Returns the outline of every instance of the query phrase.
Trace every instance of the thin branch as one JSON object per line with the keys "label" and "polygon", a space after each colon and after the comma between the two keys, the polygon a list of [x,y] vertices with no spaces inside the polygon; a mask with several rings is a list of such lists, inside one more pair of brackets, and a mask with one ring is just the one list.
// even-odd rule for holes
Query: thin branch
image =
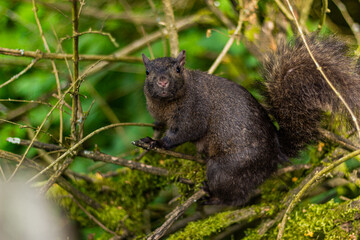
{"label": "thin branch", "polygon": [[76,129],[78,121],[78,119],[81,119],[82,115],[81,105],[79,95],[80,82],[77,81],[79,74],[79,37],[75,35],[78,34],[79,21],[78,16],[78,7],[77,0],[72,0],[72,25],[73,33],[72,31],[73,39],[73,76],[72,81],[73,85],[72,98],[72,113],[70,126],[71,128],[70,132],[71,144],[72,146],[79,140],[80,134]]}
{"label": "thin branch", "polygon": [[312,53],[309,47],[304,34],[295,15],[295,13],[289,1],[290,0],[286,0],[286,1],[291,12],[293,16],[295,23],[303,41],[306,48],[310,56],[315,64],[317,69],[321,74],[326,81],[327,83],[344,105],[350,114],[355,125],[359,136],[360,136],[360,128],[357,119],[355,115],[340,93],[337,90],[331,82],[327,77],[323,71],[321,66],[318,63]]}
{"label": "thin branch", "polygon": [[[156,175],[163,176],[169,176],[169,171],[164,168],[156,167],[138,162],[125,159],[118,157],[112,156],[104,153],[85,150],[80,150],[77,154],[82,157],[88,158],[96,161],[100,161],[104,163],[109,163],[117,165],[122,166],[141,171]],[[32,143],[32,147],[42,149],[48,151],[57,151],[66,152],[67,149],[57,145],[40,142],[36,141]],[[27,146],[32,142],[30,141],[17,138],[7,138],[7,141],[11,143],[20,145]],[[183,178],[179,177],[178,181],[185,184],[193,185],[195,183],[188,179]]]}
{"label": "thin branch", "polygon": [[152,174],[162,176],[168,176],[169,174],[168,170],[163,168],[157,167],[142,163],[120,158],[103,153],[99,152],[88,151],[84,150],[86,151],[80,151],[78,154],[83,157],[88,158],[95,160],[118,165],[127,167],[131,169],[135,169],[138,170]]}
{"label": "thin branch", "polygon": [[[48,170],[57,163],[66,157],[70,154],[73,154],[73,150],[74,151],[83,143],[90,138],[95,135],[101,132],[115,127],[124,126],[151,126],[152,128],[153,124],[147,124],[127,123],[119,123],[117,124],[112,124],[98,129],[89,134],[85,137],[80,140],[76,143],[58,158],[51,164],[47,166],[44,170],[40,172],[27,181],[28,183],[31,182]],[[30,148],[32,144],[30,145],[29,145],[28,149]]]}
{"label": "thin branch", "polygon": [[[37,13],[37,9],[35,0],[32,0],[32,2],[33,8],[32,8],[34,15],[39,31],[41,37],[45,48],[48,54],[49,53],[51,52],[47,42],[39,19]],[[61,89],[59,76],[57,68],[55,63],[54,60],[51,60],[51,63],[55,77],[57,88],[58,96],[61,97]],[[62,107],[60,107],[60,114],[59,114],[60,121],[59,140],[61,144],[63,140],[63,114],[61,110]],[[61,104],[60,104],[61,106],[63,105]]]}
{"label": "thin branch", "polygon": [[53,106],[49,103],[43,101],[37,100],[29,100],[17,99],[13,99],[10,98],[6,99],[0,99],[0,102],[13,102],[28,103],[35,103],[50,106],[48,107],[52,107]]}
{"label": "thin branch", "polygon": [[45,123],[57,106],[63,101],[65,97],[70,91],[73,87],[73,86],[76,82],[81,81],[85,76],[86,78],[86,73],[84,73],[81,77],[76,80],[64,93],[62,96],[51,109],[47,114],[44,119],[43,121],[37,129],[35,133],[34,138],[32,139],[30,144],[23,155],[22,158],[19,163],[16,167],[14,171],[8,180],[9,181],[13,178],[16,173],[23,162],[31,147],[33,143],[39,134]]}
{"label": "thin branch", "polygon": [[95,30],[92,30],[91,27],[88,31],[76,33],[71,36],[67,36],[62,38],[60,38],[60,44],[65,40],[70,39],[72,38],[81,36],[87,34],[97,34],[105,36],[107,36],[113,45],[117,48],[119,47],[119,45],[116,40],[111,34],[111,33]]}
{"label": "thin branch", "polygon": [[169,36],[170,52],[172,57],[177,57],[177,56],[179,52],[179,45],[177,29],[176,27],[174,13],[171,5],[171,1],[169,0],[162,0],[165,17],[166,27]]}
{"label": "thin branch", "polygon": [[[7,120],[4,119],[0,119],[0,122],[3,122],[18,126],[20,130],[21,129],[31,129],[35,131],[37,130],[37,128],[27,125],[21,124]],[[58,141],[52,134],[47,131],[41,130],[41,132],[47,135],[52,139],[56,141]],[[14,139],[10,137],[8,138],[11,142],[11,139]]]}
{"label": "thin branch", "polygon": [[83,207],[75,198],[71,197],[71,198],[82,211],[95,223],[99,226],[105,231],[113,235],[117,238],[115,239],[120,239],[120,236],[118,235],[113,231],[108,228],[103,224],[94,216]]}
{"label": "thin branch", "polygon": [[[172,150],[167,150],[160,148],[152,148],[151,150],[156,152],[170,156],[174,156],[173,157],[185,159],[195,161],[199,163],[204,164],[205,162],[205,160],[198,158],[195,156],[185,154],[177,152],[171,151]],[[149,149],[150,149],[150,145],[141,141],[135,141],[131,143],[146,150]]]}
{"label": "thin branch", "polygon": [[[128,55],[131,53],[156,40],[163,36],[163,34],[169,34],[164,29],[165,33],[161,30],[159,30],[133,42],[127,46],[118,51],[117,51],[113,54],[115,57],[119,57],[123,56]],[[175,28],[179,31],[180,31],[189,27],[196,23],[207,22],[209,18],[210,17],[201,11],[196,14],[187,17],[177,22],[176,21]],[[101,70],[109,64],[109,61],[102,61],[97,67],[92,69],[92,71],[88,74],[93,74]]]}
{"label": "thin branch", "polygon": [[275,0],[275,2],[278,6],[280,10],[281,10],[288,20],[292,21],[294,20],[293,16],[289,12],[284,5],[280,0]]}
{"label": "thin branch", "polygon": [[[0,54],[21,57],[28,57],[42,59],[65,60],[65,59],[70,60],[72,60],[72,54],[58,53],[46,53],[39,51],[41,50],[33,51],[28,51],[15,49],[3,48],[0,47]],[[140,57],[134,57],[122,55],[123,56],[107,55],[86,55],[80,54],[79,57],[79,61],[95,61],[102,60],[112,62],[116,62],[120,61],[127,62],[138,62],[142,61]]]}
{"label": "thin branch", "polygon": [[229,50],[235,40],[236,36],[237,38],[242,28],[242,25],[245,17],[253,11],[249,9],[253,9],[255,6],[256,2],[250,2],[249,5],[246,10],[247,10],[246,13],[242,3],[238,3],[240,4],[240,12],[238,22],[238,24],[234,32],[224,47],[222,51],[212,65],[208,71],[209,74],[213,74],[216,69],[220,64],[222,60],[225,56]]}
{"label": "thin branch", "polygon": [[343,148],[350,151],[354,151],[360,148],[360,147],[358,144],[354,143],[349,140],[335,134],[329,131],[323,129],[319,129],[320,134],[326,139],[329,140],[334,143],[338,144]]}
{"label": "thin branch", "polygon": [[80,8],[79,6],[78,15],[78,19],[80,16],[84,5],[86,5],[86,4],[85,0],[79,0]]}
{"label": "thin branch", "polygon": [[39,59],[38,58],[34,58],[36,59],[33,59],[29,65],[20,72],[12,77],[7,81],[4,83],[0,85],[0,89],[5,86],[9,84],[17,79],[24,74],[36,64]]}
{"label": "thin branch", "polygon": [[205,2],[207,5],[210,11],[230,30],[235,29],[235,26],[227,16],[214,5],[214,1],[212,0],[205,0]]}
{"label": "thin branch", "polygon": [[277,237],[278,240],[282,239],[282,237],[285,227],[285,225],[289,216],[291,212],[294,208],[297,202],[299,202],[301,198],[305,193],[314,183],[318,181],[328,173],[334,169],[336,167],[348,160],[360,154],[360,149],[357,150],[333,162],[326,166],[321,170],[315,173],[315,174],[300,190],[292,199],[290,202],[282,219],[282,221],[279,227],[279,231]]}
{"label": "thin branch", "polygon": [[342,15],[352,31],[357,41],[357,45],[360,45],[360,27],[359,23],[354,22],[346,8],[346,6],[339,0],[333,0],[333,1],[340,11]]}
{"label": "thin branch", "polygon": [[328,7],[328,0],[322,0],[321,16],[320,21],[318,28],[319,29],[321,29],[324,23],[325,23],[326,17],[326,13],[328,13],[329,12]]}
{"label": "thin branch", "polygon": [[199,200],[201,198],[206,195],[206,192],[202,189],[201,189],[193,195],[182,204],[176,207],[171,213],[166,216],[167,220],[158,228],[147,237],[147,240],[156,240],[161,238],[167,231],[172,225],[185,211],[187,209],[195,202]]}
{"label": "thin branch", "polygon": [[[141,15],[136,14],[120,13],[117,12],[115,13],[106,12],[98,8],[92,7],[88,5],[84,8],[83,8],[81,12],[81,16],[90,18],[88,17],[99,19],[121,20],[123,21],[130,22],[139,23],[147,25],[155,25],[158,23],[157,19],[153,18],[153,15],[149,14]],[[63,11],[70,12],[71,10],[68,6],[68,4],[56,3],[51,3],[43,1],[39,1],[39,4],[43,4],[45,6],[56,10],[60,12]]]}
{"label": "thin branch", "polygon": [[293,165],[282,168],[277,171],[274,175],[279,176],[286,173],[291,172],[298,170],[306,170],[311,168],[312,166],[312,164],[295,164],[297,165]]}

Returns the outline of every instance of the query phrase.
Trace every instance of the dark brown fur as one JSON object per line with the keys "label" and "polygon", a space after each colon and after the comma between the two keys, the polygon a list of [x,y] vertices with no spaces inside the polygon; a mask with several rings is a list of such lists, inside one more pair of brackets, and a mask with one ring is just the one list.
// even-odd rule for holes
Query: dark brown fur
{"label": "dark brown fur", "polygon": [[[159,124],[165,125],[167,130],[162,140],[143,139],[152,145],[168,149],[189,141],[196,143],[198,151],[206,155],[207,163],[207,185],[210,195],[209,204],[242,205],[247,201],[252,191],[277,169],[277,164],[287,158],[284,154],[292,157],[302,147],[317,136],[317,127],[323,110],[342,111],[341,104],[319,74],[301,42],[297,41],[294,47],[284,46],[265,64],[268,95],[271,106],[270,113],[276,117],[281,128],[278,133],[263,107],[244,88],[229,80],[199,71],[194,71],[184,68],[185,60],[185,51],[181,52],[177,58],[159,58],[151,61],[143,55],[144,63],[148,72],[144,88],[149,112]],[[345,46],[332,38],[320,42],[314,37],[310,39],[312,49],[320,64],[346,98],[350,106],[357,109],[360,90],[359,77],[354,71],[355,67],[350,59],[344,56]]]}

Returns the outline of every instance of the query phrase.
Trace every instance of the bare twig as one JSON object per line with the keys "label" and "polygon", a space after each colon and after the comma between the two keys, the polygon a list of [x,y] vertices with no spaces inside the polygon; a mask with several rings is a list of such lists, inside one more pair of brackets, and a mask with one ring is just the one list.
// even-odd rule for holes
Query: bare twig
{"label": "bare twig", "polygon": [[177,56],[179,52],[179,46],[177,28],[176,29],[175,19],[173,11],[170,0],[162,0],[165,17],[166,23],[166,28],[169,36],[170,52],[172,57],[177,57]]}
{"label": "bare twig", "polygon": [[193,195],[182,204],[176,207],[171,213],[166,216],[167,220],[158,228],[147,237],[147,240],[156,240],[161,238],[167,231],[172,225],[185,211],[188,208],[195,202],[207,194],[206,193],[203,189],[201,189]]}
{"label": "bare twig", "polygon": [[[74,84],[73,84],[66,90],[62,96],[51,109],[45,117],[43,121],[40,125],[35,133],[34,138],[32,139],[30,144],[23,155],[23,156],[19,163],[16,167],[14,171],[8,180],[9,181],[12,179],[18,170],[29,151],[33,143],[39,134],[41,130],[45,123],[52,113],[57,106],[63,101],[65,97],[70,91],[75,83],[82,80],[87,76],[87,72],[85,72],[82,76],[77,79]],[[96,66],[97,63],[96,63],[91,66]],[[57,161],[53,162],[56,163],[56,162]]]}
{"label": "bare twig", "polygon": [[[42,59],[46,59],[63,60],[67,59],[68,60],[72,60],[72,54],[58,53],[45,53],[38,50],[39,51],[29,51],[14,49],[4,48],[0,48],[0,54],[21,57],[28,57]],[[107,55],[86,55],[80,54],[79,57],[79,61],[95,61],[102,60],[110,62],[124,61],[125,62],[140,62],[142,58],[138,57],[134,57],[122,55],[123,56]]]}
{"label": "bare twig", "polygon": [[[73,154],[73,151],[77,149],[81,144],[93,136],[105,130],[107,130],[111,128],[122,126],[154,126],[151,124],[146,124],[128,123],[121,123],[117,124],[114,124],[103,127],[96,130],[89,134],[85,137],[80,140],[76,143],[58,158],[51,164],[46,167],[45,169],[34,176],[30,179],[29,178],[28,183],[31,182],[48,170],[54,165],[59,162],[70,154]],[[32,144],[30,145],[29,145],[28,149],[30,148]]]}
{"label": "bare twig", "polygon": [[321,16],[320,21],[318,28],[319,29],[321,29],[324,23],[325,23],[326,17],[326,12],[327,14],[329,10],[328,9],[328,0],[322,0]]}
{"label": "bare twig", "polygon": [[331,142],[339,144],[339,145],[345,149],[350,151],[354,151],[360,148],[360,147],[358,144],[354,143],[349,140],[335,134],[331,132],[320,128],[319,131],[324,138],[331,141]]}
{"label": "bare twig", "polygon": [[[84,7],[81,12],[81,16],[90,18],[103,19],[120,20],[128,22],[134,22],[143,24],[148,25],[155,25],[157,24],[157,20],[150,14],[146,14],[146,13],[141,15],[137,14],[119,13],[113,13],[102,11],[102,10],[98,8],[92,7],[88,5],[89,6]],[[68,5],[68,4],[59,3],[59,2],[54,3],[50,3],[45,1],[39,1],[39,4],[43,4],[45,6],[56,10],[60,12],[62,11],[66,12],[70,12],[71,10]]]}
{"label": "bare twig", "polygon": [[[37,128],[27,125],[20,124],[18,123],[3,119],[0,119],[0,122],[3,122],[15,125],[17,126],[21,129],[31,129],[35,131],[37,130]],[[41,132],[51,137],[53,140],[58,141],[52,134],[47,131],[42,130],[39,132]],[[7,138],[11,140],[13,138]]]}
{"label": "bare twig", "polygon": [[[127,46],[118,51],[113,54],[116,58],[117,57],[125,56],[139,49],[147,44],[152,42],[158,39],[163,36],[163,31],[160,30],[153,33],[147,35],[147,36],[135,41]],[[206,22],[208,18],[207,17],[209,16],[205,15],[204,16],[204,12],[200,12],[198,13],[176,22],[175,27],[178,31],[180,31],[200,22]],[[89,73],[89,74],[93,74],[99,71],[108,65],[110,63],[107,61],[102,61],[97,67],[92,69]],[[164,34],[168,34],[167,30]]]}
{"label": "bare twig", "polygon": [[38,58],[34,58],[36,59],[33,59],[29,65],[20,72],[12,77],[7,81],[4,83],[0,85],[0,89],[5,86],[17,79],[25,73],[35,65],[39,59]]}
{"label": "bare twig", "polygon": [[[245,15],[245,13],[243,7],[242,1],[241,1],[239,18],[238,20],[238,24],[233,34],[228,41],[222,51],[212,65],[208,71],[209,74],[215,73],[214,72],[219,65],[226,54],[229,50],[235,40],[236,36],[237,37],[241,30]],[[247,8],[247,13],[246,15],[253,11],[249,9],[254,7],[254,2],[251,2],[248,9]]]}
{"label": "bare twig", "polygon": [[13,102],[28,103],[34,103],[46,105],[51,107],[53,106],[49,103],[43,101],[37,100],[28,100],[18,99],[14,99],[8,98],[10,99],[0,99],[0,102]]}
{"label": "bare twig", "polygon": [[114,235],[115,239],[120,239],[120,236],[118,235],[113,231],[108,228],[103,224],[94,216],[83,207],[75,198],[71,197],[71,198],[82,211],[95,223],[99,226],[105,231],[113,235]]}
{"label": "bare twig", "polygon": [[[198,158],[194,156],[181,153],[163,149],[161,148],[154,148],[150,150],[152,150],[156,152],[170,156],[171,156],[184,159],[195,161],[199,163],[205,163],[205,160]],[[131,143],[134,144],[136,146],[146,149],[150,149],[150,145],[141,141],[135,141]]]}
{"label": "bare twig", "polygon": [[352,31],[357,41],[357,44],[360,45],[360,27],[359,23],[354,22],[347,10],[345,5],[339,0],[333,0],[333,1],[336,5],[340,11],[342,15]]}
{"label": "bare twig", "polygon": [[291,172],[302,169],[307,170],[305,169],[310,169],[312,166],[312,164],[296,164],[298,165],[293,165],[282,168],[278,170],[275,174],[277,176],[279,176],[286,173]]}
{"label": "bare twig", "polygon": [[[35,0],[32,0],[33,10],[34,15],[39,31],[41,37],[45,48],[48,54],[49,53],[51,52],[47,42],[39,19],[37,13],[37,9]],[[61,97],[61,89],[59,76],[57,68],[55,63],[54,60],[51,60],[51,63],[55,77],[57,88],[58,96]],[[63,115],[62,110],[61,112],[62,107],[60,107],[60,117],[59,115],[60,121],[60,125],[59,140],[61,144],[63,140]],[[62,105],[61,102],[60,105]]]}
{"label": "bare twig", "polygon": [[235,29],[235,26],[229,18],[221,11],[214,5],[214,1],[212,0],[205,0],[205,2],[207,5],[210,11],[213,12],[216,17],[230,30]]}
{"label": "bare twig", "polygon": [[[104,153],[85,150],[82,150],[77,153],[80,156],[102,162],[107,163],[115,164],[116,165],[128,167],[128,168],[138,170],[152,174],[162,176],[169,176],[169,173],[167,169],[156,167],[150,165],[137,162],[109,155]],[[34,141],[32,145],[33,147],[46,150],[47,151],[59,151],[66,152],[67,149],[57,145],[45,143]],[[8,138],[7,141],[11,143],[16,144],[27,146],[32,142],[30,141],[17,138]],[[185,184],[193,185],[195,183],[188,179],[183,178],[179,177],[178,181]]]}
{"label": "bare twig", "polygon": [[275,2],[286,17],[288,20],[292,21],[294,20],[293,16],[289,12],[284,5],[280,0],[275,0]]}
{"label": "bare twig", "polygon": [[[70,86],[67,91],[63,94],[62,98],[58,101],[57,102],[51,109],[46,116],[43,121],[38,128],[35,134],[33,139],[32,140],[33,143],[39,134],[45,123],[55,109],[60,103],[64,98],[69,91],[71,90],[72,86]],[[23,155],[22,159],[21,160],[10,177],[9,177],[8,181],[10,181],[14,176],[18,170],[18,169],[21,165],[29,151],[31,147],[32,143],[28,146],[28,147]]]}
{"label": "bare twig", "polygon": [[72,31],[73,39],[73,75],[72,82],[73,86],[72,97],[72,106],[71,127],[70,134],[72,147],[79,139],[80,133],[75,129],[78,123],[78,119],[81,119],[82,115],[81,105],[79,95],[80,82],[77,81],[79,74],[79,36],[77,36],[78,32],[79,19],[78,18],[78,7],[77,0],[72,0],[72,23],[73,33]]}
{"label": "bare twig", "polygon": [[61,38],[60,39],[60,44],[65,40],[72,38],[81,36],[87,34],[97,34],[105,36],[107,36],[114,46],[118,48],[119,46],[119,45],[116,41],[116,40],[111,34],[111,33],[95,30],[92,30],[91,27],[88,31],[76,33],[74,35]]}

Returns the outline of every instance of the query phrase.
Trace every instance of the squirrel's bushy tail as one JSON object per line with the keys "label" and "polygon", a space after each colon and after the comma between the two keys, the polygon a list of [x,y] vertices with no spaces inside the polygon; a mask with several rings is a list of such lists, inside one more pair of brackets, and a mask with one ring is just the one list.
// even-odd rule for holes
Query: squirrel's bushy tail
{"label": "squirrel's bushy tail", "polygon": [[[290,157],[294,156],[304,145],[317,138],[319,125],[324,111],[330,111],[341,115],[353,123],[349,114],[344,105],[328,84],[317,69],[306,48],[301,38],[299,38],[292,44],[284,45],[280,47],[276,54],[270,56],[265,64],[265,76],[270,112],[276,119],[279,125],[279,140],[283,153]],[[351,109],[358,118],[360,107],[360,73],[356,71],[355,60],[347,55],[348,48],[345,44],[333,37],[320,38],[316,34],[307,38],[307,41],[313,54],[327,77],[342,96]]]}

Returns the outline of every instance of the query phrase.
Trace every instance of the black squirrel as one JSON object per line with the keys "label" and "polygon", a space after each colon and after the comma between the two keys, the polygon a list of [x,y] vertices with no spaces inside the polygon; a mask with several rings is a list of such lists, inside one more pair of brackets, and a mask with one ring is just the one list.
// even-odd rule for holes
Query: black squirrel
{"label": "black squirrel", "polygon": [[[296,155],[301,148],[319,137],[318,129],[325,110],[341,114],[347,118],[351,119],[343,104],[320,74],[300,38],[292,44],[283,44],[278,51],[270,56],[264,64],[264,75],[269,109],[265,110],[245,88],[229,80],[200,71],[185,69],[185,50],[181,51],[177,58],[166,57],[150,60],[143,54],[143,61],[146,68],[146,78],[144,88],[148,110],[155,120],[156,126],[166,126],[166,131],[162,139],[154,140],[149,137],[139,140],[150,144],[150,148],[157,147],[169,149],[189,141],[195,143],[198,151],[206,155],[207,175],[208,204],[242,205],[247,202],[253,190],[277,169],[278,164]],[[360,105],[360,73],[356,71],[355,60],[346,55],[347,49],[346,45],[334,37],[321,38],[313,34],[307,38],[311,51],[327,76],[354,112],[358,113]],[[275,127],[268,114],[273,115],[279,124],[279,132]]]}

